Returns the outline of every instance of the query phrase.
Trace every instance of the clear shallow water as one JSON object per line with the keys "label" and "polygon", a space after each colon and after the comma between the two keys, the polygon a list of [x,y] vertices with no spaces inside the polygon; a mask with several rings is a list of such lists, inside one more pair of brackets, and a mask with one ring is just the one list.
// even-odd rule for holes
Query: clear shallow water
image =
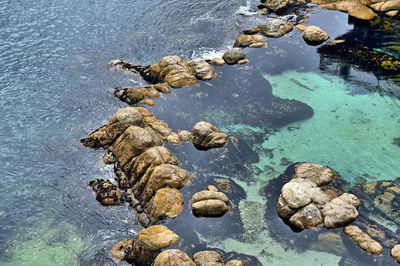
{"label": "clear shallow water", "polygon": [[[135,212],[124,205],[110,208],[101,207],[86,186],[90,180],[100,176],[113,179],[112,169],[101,162],[102,151],[85,149],[78,140],[105,123],[116,110],[125,105],[112,97],[112,87],[137,86],[145,84],[138,76],[109,71],[106,67],[108,60],[122,58],[148,65],[164,55],[176,54],[186,58],[201,56],[211,57],[230,46],[240,31],[255,26],[265,18],[253,15],[253,4],[248,1],[154,1],[150,3],[143,1],[95,2],[63,1],[55,3],[47,1],[21,2],[1,1],[0,12],[0,173],[0,257],[0,265],[33,265],[116,264],[108,256],[110,248],[119,240],[133,237],[141,228],[138,224]],[[285,251],[280,244],[270,238],[267,230],[262,228],[264,199],[257,192],[267,180],[276,176],[286,168],[280,161],[284,157],[291,161],[310,160],[330,165],[351,181],[362,175],[368,179],[394,178],[400,174],[392,160],[398,155],[399,147],[387,143],[393,135],[399,137],[397,99],[372,94],[351,96],[346,93],[355,84],[353,79],[342,80],[333,75],[319,75],[320,59],[314,48],[304,44],[298,32],[294,31],[286,37],[278,40],[268,39],[269,49],[248,53],[251,63],[247,66],[219,68],[219,79],[209,84],[202,81],[198,87],[176,90],[174,94],[158,100],[153,112],[174,128],[191,128],[194,122],[205,119],[249,142],[250,147],[259,154],[261,161],[252,167],[262,169],[262,174],[255,171],[246,180],[234,179],[247,191],[247,199],[240,204],[241,217],[255,217],[243,221],[246,229],[260,234],[258,239],[245,242],[234,239],[206,241],[209,245],[257,256],[262,262],[277,265],[287,265],[297,261],[314,261],[333,266],[341,258],[312,250],[304,254],[291,250]],[[263,93],[265,79],[269,81],[274,95],[284,98],[294,98],[310,105],[315,111],[311,119],[285,127],[278,131],[265,121],[259,120],[248,126],[248,119],[258,111],[251,108],[251,101],[258,102],[259,93]],[[345,136],[321,146],[323,129],[338,121],[342,121],[343,132],[354,132],[357,137],[349,139]],[[311,17],[335,37],[352,28],[346,22],[346,15],[336,13],[333,17],[340,25],[332,29],[319,13]],[[311,134],[319,136],[310,140],[319,150],[313,153],[304,148],[297,149],[293,142],[301,142]],[[214,166],[193,162],[193,168],[210,174],[216,170]],[[331,104],[340,118],[327,113],[321,99],[332,98]],[[290,78],[306,83],[310,87],[323,87],[312,92],[290,82]],[[330,156],[327,151],[338,142],[345,148]],[[195,156],[209,156],[192,148],[184,148]],[[226,97],[235,93],[246,97],[236,100]],[[240,73],[247,69],[252,74],[244,78]],[[376,80],[369,75],[368,85],[375,85]],[[263,135],[260,141],[253,141],[255,134]],[[369,92],[362,86],[358,86],[356,91]],[[368,105],[382,111],[373,113]],[[353,110],[360,110],[354,121]],[[364,77],[356,68],[352,73]],[[381,160],[389,162],[387,167],[381,165]],[[345,109],[341,101],[349,102]],[[177,153],[179,158],[184,158],[184,154]],[[382,130],[387,136],[378,135]],[[373,134],[365,133],[368,128]],[[239,156],[238,161],[246,159]],[[252,94],[250,88],[257,92]]]}

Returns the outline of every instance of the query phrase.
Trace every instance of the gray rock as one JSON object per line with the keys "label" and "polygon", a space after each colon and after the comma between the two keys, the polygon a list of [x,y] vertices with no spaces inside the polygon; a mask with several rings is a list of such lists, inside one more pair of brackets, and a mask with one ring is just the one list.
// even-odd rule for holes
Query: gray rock
{"label": "gray rock", "polygon": [[323,219],[322,218],[321,213],[317,206],[313,204],[309,204],[298,211],[290,218],[290,222],[297,227],[302,229],[306,229],[315,227],[323,223]]}
{"label": "gray rock", "polygon": [[324,226],[327,228],[335,228],[347,225],[355,220],[359,215],[357,209],[352,205],[346,202],[339,198],[335,198],[324,206],[322,210],[322,214],[324,218]]}
{"label": "gray rock", "polygon": [[224,59],[227,64],[234,64],[238,62],[239,60],[243,60],[246,56],[244,52],[242,50],[238,49],[231,49],[227,51],[226,51],[223,56],[222,58]]}
{"label": "gray rock", "polygon": [[279,38],[291,31],[292,31],[294,27],[292,23],[279,19],[272,19],[265,24],[259,25],[260,32],[265,35],[269,37]]}

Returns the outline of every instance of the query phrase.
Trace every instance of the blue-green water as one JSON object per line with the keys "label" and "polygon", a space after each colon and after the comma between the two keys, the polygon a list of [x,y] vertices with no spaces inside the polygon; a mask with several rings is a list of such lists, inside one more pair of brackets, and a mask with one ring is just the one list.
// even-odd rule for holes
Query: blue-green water
{"label": "blue-green water", "polygon": [[[111,59],[120,58],[147,65],[166,55],[175,54],[187,58],[202,56],[211,57],[230,47],[239,32],[265,21],[265,17],[255,14],[255,3],[247,1],[98,1],[94,2],[68,1],[0,1],[0,186],[0,265],[117,265],[109,256],[110,248],[118,241],[132,237],[141,229],[134,210],[125,205],[108,208],[100,206],[87,186],[88,182],[98,176],[113,179],[113,170],[101,162],[102,151],[84,148],[78,140],[103,124],[115,111],[125,105],[114,98],[112,88],[126,86],[138,86],[146,84],[140,77],[119,72],[110,72],[106,65]],[[207,239],[201,236],[209,245],[256,256],[264,264],[289,265],[300,261],[307,265],[311,261],[326,265],[336,265],[340,256],[313,251],[302,253],[292,250],[285,251],[281,245],[269,237],[268,229],[263,227],[265,201],[257,192],[270,179],[275,177],[286,168],[281,164],[282,158],[292,161],[309,161],[329,165],[350,181],[355,182],[361,177],[370,180],[393,179],[400,175],[400,171],[395,160],[400,156],[400,147],[392,144],[393,138],[400,137],[399,104],[398,98],[378,93],[369,93],[368,88],[377,84],[386,90],[398,91],[399,87],[388,80],[378,81],[372,73],[366,74],[355,67],[351,70],[351,77],[344,78],[334,71],[321,73],[320,67],[332,62],[321,63],[316,48],[304,44],[298,30],[281,39],[268,39],[268,48],[246,52],[250,61],[249,65],[218,68],[218,79],[192,88],[184,88],[156,101],[157,105],[151,110],[175,129],[181,128],[190,129],[194,122],[204,119],[211,121],[228,133],[240,136],[260,157],[260,161],[252,165],[255,170],[245,181],[232,176],[247,192],[247,199],[239,205],[245,229],[258,232],[259,238],[249,241],[234,239]],[[313,117],[307,120],[294,122],[281,128],[258,116],[257,106],[262,106],[265,99],[259,96],[268,90],[269,83],[275,96],[293,99],[306,103],[315,110]],[[309,19],[326,29],[332,38],[339,36],[352,28],[345,14],[319,11]],[[216,171],[215,166],[193,162],[193,167],[208,174]],[[193,149],[185,149],[196,156],[207,156],[207,152],[199,153]],[[326,14],[336,21],[335,28],[324,19]],[[312,91],[299,87],[290,78],[307,85]],[[246,160],[245,155],[238,155],[237,161]],[[249,204],[259,207],[254,209],[248,208]],[[178,153],[178,159],[185,156]]]}

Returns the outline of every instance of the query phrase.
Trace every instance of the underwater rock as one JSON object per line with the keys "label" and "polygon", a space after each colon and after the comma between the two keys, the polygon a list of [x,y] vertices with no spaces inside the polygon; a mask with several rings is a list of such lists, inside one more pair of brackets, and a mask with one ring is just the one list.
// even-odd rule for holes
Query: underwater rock
{"label": "underwater rock", "polygon": [[110,119],[106,125],[98,129],[90,134],[87,138],[81,139],[81,142],[85,145],[93,148],[106,147],[110,145],[130,126],[145,127],[145,122],[142,116],[135,108],[131,107],[127,107],[118,110]]}
{"label": "underwater rock", "polygon": [[223,66],[225,64],[225,60],[221,58],[215,58],[211,60],[210,63],[210,64],[218,66]]}
{"label": "underwater rock", "polygon": [[395,245],[391,251],[391,255],[395,260],[398,263],[400,263],[400,245],[398,244],[396,245]]}
{"label": "underwater rock", "polygon": [[246,55],[245,54],[242,50],[238,49],[231,49],[227,51],[226,51],[223,56],[222,59],[228,64],[235,64],[240,60],[244,59]]}
{"label": "underwater rock", "polygon": [[320,233],[317,238],[315,242],[311,243],[311,244],[310,248],[314,250],[323,251],[323,252],[330,251],[335,254],[337,254],[341,256],[344,256],[348,254],[348,252],[346,248],[343,243],[342,238],[338,233],[328,232],[324,232],[326,233]]}
{"label": "underwater rock", "polygon": [[200,149],[204,149],[206,150],[211,148],[215,148],[222,147],[227,144],[228,140],[228,136],[225,134],[220,132],[219,129],[207,122],[201,121],[196,124],[193,128],[192,133],[192,141],[196,148]]}
{"label": "underwater rock", "polygon": [[206,190],[195,193],[193,196],[190,203],[192,210],[193,214],[197,217],[220,217],[224,215],[229,209],[229,200],[225,193]]}
{"label": "underwater rock", "polygon": [[366,233],[361,230],[358,226],[351,225],[349,226],[344,227],[344,233],[355,242],[363,249],[370,253],[374,254],[375,255],[379,255],[383,253],[383,248],[378,242],[374,240]]}
{"label": "underwater rock", "polygon": [[303,39],[309,44],[316,45],[320,44],[329,39],[329,37],[327,33],[320,28],[316,26],[309,26],[305,28],[302,34]]}
{"label": "underwater rock", "polygon": [[125,88],[119,89],[114,92],[114,95],[122,101],[132,105],[139,103],[139,102],[144,103],[143,101],[146,100],[151,99],[158,98],[162,95],[159,91],[154,88],[149,86],[150,87],[136,88]]}
{"label": "underwater rock", "polygon": [[122,260],[126,259],[133,247],[133,244],[134,240],[132,239],[130,240],[126,240],[118,242],[113,248],[111,252],[111,255],[115,258]]}
{"label": "underwater rock", "polygon": [[142,230],[141,230],[134,240],[133,248],[130,251],[129,255],[127,256],[127,260],[136,263],[140,265],[143,264],[149,265],[156,254],[160,250],[171,246],[179,240],[179,236],[165,226],[161,225],[155,225]]}
{"label": "underwater rock", "polygon": [[198,252],[193,255],[194,262],[195,262],[197,266],[223,266],[224,264],[221,254],[215,251],[208,250],[206,251],[202,251]]}
{"label": "underwater rock", "polygon": [[117,187],[108,180],[102,179],[100,179],[102,178],[91,181],[88,185],[92,188],[96,195],[96,200],[98,200],[103,205],[117,205],[122,203],[123,201],[121,192],[119,191]]}
{"label": "underwater rock", "polygon": [[123,167],[135,157],[141,154],[147,149],[151,147],[157,146],[161,146],[163,143],[158,137],[152,128],[149,127],[143,128],[136,126],[131,126],[124,131],[124,132],[113,144],[110,148],[117,160],[121,167]]}
{"label": "underwater rock", "polygon": [[197,78],[201,80],[207,80],[214,79],[216,76],[216,70],[208,63],[205,60],[198,58],[196,59],[195,59],[188,61],[188,63],[193,69],[195,73]]}
{"label": "underwater rock", "polygon": [[258,26],[261,33],[269,37],[271,37],[278,38],[283,36],[289,32],[293,30],[293,24],[289,22],[287,22],[281,19],[272,19],[266,23]]}
{"label": "underwater rock", "polygon": [[240,35],[236,40],[233,46],[234,47],[246,47],[252,44],[253,43],[255,43],[263,41],[267,38],[266,37],[262,35]]}
{"label": "underwater rock", "polygon": [[196,266],[196,265],[186,253],[180,250],[176,249],[169,249],[162,252],[157,256],[152,265],[153,266],[171,266],[175,265],[184,266]]}

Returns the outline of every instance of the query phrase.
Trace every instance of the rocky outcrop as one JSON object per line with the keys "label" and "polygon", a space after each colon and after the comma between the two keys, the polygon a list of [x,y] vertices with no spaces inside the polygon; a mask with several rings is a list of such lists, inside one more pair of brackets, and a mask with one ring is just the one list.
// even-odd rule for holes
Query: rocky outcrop
{"label": "rocky outcrop", "polygon": [[362,4],[357,2],[345,1],[338,1],[332,3],[320,4],[320,7],[323,8],[330,10],[336,10],[348,13],[350,16],[363,20],[373,20],[377,18],[378,16],[373,10],[366,6]]}
{"label": "rocky outcrop", "polygon": [[269,37],[271,37],[278,38],[283,36],[293,30],[294,27],[292,23],[279,19],[272,19],[266,23],[258,26],[259,32]]}
{"label": "rocky outcrop", "polygon": [[320,165],[308,163],[300,163],[295,166],[295,172],[291,180],[282,187],[280,197],[279,195],[277,206],[277,211],[280,217],[287,220],[293,226],[300,229],[308,229],[322,224],[327,228],[335,228],[346,225],[354,221],[359,215],[357,209],[360,205],[360,202],[356,196],[351,194],[345,193],[338,197],[335,191],[329,190],[325,187],[333,181],[334,177],[333,171],[326,167]]}
{"label": "rocky outcrop", "polygon": [[201,149],[208,149],[222,147],[227,144],[228,140],[228,136],[225,134],[220,132],[219,129],[209,123],[203,121],[198,123],[193,127],[192,134],[192,141],[196,148]]}
{"label": "rocky outcrop", "polygon": [[214,68],[208,63],[205,60],[198,58],[196,59],[195,59],[188,61],[188,64],[192,67],[197,78],[201,80],[207,80],[214,79],[216,76],[216,72]]}
{"label": "rocky outcrop", "polygon": [[245,54],[242,50],[238,49],[230,49],[225,52],[222,58],[227,64],[235,64],[239,61],[245,59],[246,55]]}
{"label": "rocky outcrop", "polygon": [[209,250],[211,251],[202,251],[198,252],[193,255],[194,262],[195,262],[197,266],[212,266],[210,265],[217,266],[224,266],[224,262],[221,255],[218,252]]}
{"label": "rocky outcrop", "polygon": [[122,203],[123,199],[121,193],[116,186],[109,181],[110,180],[101,179],[97,179],[95,180],[90,182],[89,185],[92,188],[96,195],[96,200],[98,200],[103,205],[117,205]]}
{"label": "rocky outcrop", "polygon": [[265,40],[266,38],[265,36],[261,35],[240,35],[236,40],[233,46],[236,47],[246,47],[251,45],[252,44],[260,42]]}
{"label": "rocky outcrop", "polygon": [[197,217],[220,217],[224,215],[229,209],[229,199],[225,194],[221,192],[215,191],[216,187],[211,187],[211,190],[206,190],[198,192],[194,194],[191,200],[190,205],[191,205],[193,214]]}
{"label": "rocky outcrop", "polygon": [[400,245],[398,244],[394,246],[391,250],[391,255],[395,260],[398,263],[400,263]]}
{"label": "rocky outcrop", "polygon": [[152,265],[153,266],[171,266],[175,265],[184,266],[196,266],[196,265],[186,253],[180,250],[176,249],[169,249],[162,252],[157,256]]}
{"label": "rocky outcrop", "polygon": [[123,101],[131,105],[132,105],[136,104],[140,102],[143,103],[144,100],[155,99],[153,98],[158,98],[162,95],[159,91],[154,88],[150,86],[146,87],[140,88],[125,88],[119,89],[114,92],[114,95],[122,101]]}
{"label": "rocky outcrop", "polygon": [[344,229],[344,233],[355,242],[363,249],[370,253],[374,254],[375,255],[379,255],[383,253],[383,248],[378,242],[373,239],[366,233],[361,230],[358,226],[350,225],[351,226],[346,226]]}
{"label": "rocky outcrop", "polygon": [[327,33],[320,28],[316,26],[309,26],[305,28],[302,34],[303,39],[307,42],[306,43],[313,45],[317,45],[320,44],[329,39],[329,37]]}

